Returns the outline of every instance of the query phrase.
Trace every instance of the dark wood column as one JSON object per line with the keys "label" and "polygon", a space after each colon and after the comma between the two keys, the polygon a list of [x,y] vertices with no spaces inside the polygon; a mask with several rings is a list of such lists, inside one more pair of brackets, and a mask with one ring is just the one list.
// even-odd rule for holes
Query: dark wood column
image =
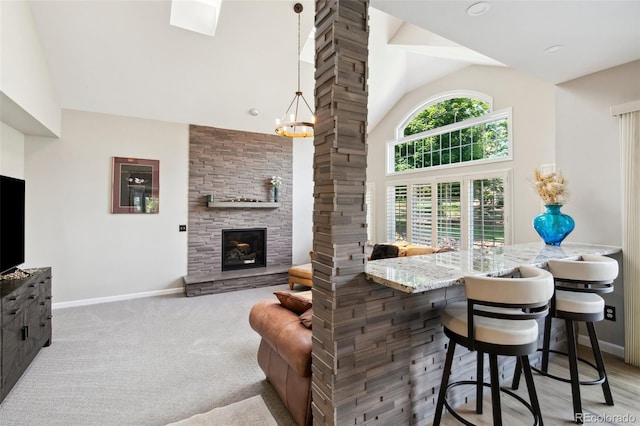
{"label": "dark wood column", "polygon": [[315,261],[313,283],[314,316],[313,333],[313,408],[314,424],[338,425],[361,423],[364,413],[357,405],[357,398],[365,394],[367,364],[357,366],[355,361],[356,343],[366,318],[366,308],[360,295],[369,294],[371,285],[364,277],[366,230],[365,199],[366,165],[368,26],[368,0],[317,0],[316,5],[316,68],[315,105],[317,120],[314,142],[314,212],[313,216]]}

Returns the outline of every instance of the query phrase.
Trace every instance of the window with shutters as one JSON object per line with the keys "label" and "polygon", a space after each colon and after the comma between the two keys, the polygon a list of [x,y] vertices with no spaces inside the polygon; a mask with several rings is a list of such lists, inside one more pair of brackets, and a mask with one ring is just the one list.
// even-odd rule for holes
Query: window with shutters
{"label": "window with shutters", "polygon": [[387,241],[403,241],[407,240],[407,186],[405,185],[387,187]]}
{"label": "window with shutters", "polygon": [[395,140],[388,143],[387,204],[387,241],[402,240],[417,244],[464,249],[501,246],[509,242],[510,234],[509,216],[510,208],[510,169],[478,171],[475,164],[511,160],[511,107],[494,112],[492,97],[481,93],[465,91],[457,91],[437,95],[406,115],[398,127]]}
{"label": "window with shutters", "polygon": [[468,205],[469,211],[469,233],[472,237],[473,245],[477,246],[488,247],[501,246],[505,244],[505,191],[504,193],[505,180],[501,178],[493,178],[491,179],[478,179],[472,180],[469,186],[470,194],[470,201]]}
{"label": "window with shutters", "polygon": [[433,203],[431,185],[427,184],[412,185],[411,196],[412,203],[411,210],[411,241],[416,244],[433,245],[432,242],[432,209]]}
{"label": "window with shutters", "polygon": [[497,172],[449,177],[445,180],[436,179],[432,181],[418,180],[413,183],[387,186],[387,241],[402,241],[439,247],[451,247],[457,249],[471,249],[475,247],[490,247],[501,246],[505,244],[508,232],[507,222],[508,210],[505,201],[506,190],[509,185],[510,171]]}

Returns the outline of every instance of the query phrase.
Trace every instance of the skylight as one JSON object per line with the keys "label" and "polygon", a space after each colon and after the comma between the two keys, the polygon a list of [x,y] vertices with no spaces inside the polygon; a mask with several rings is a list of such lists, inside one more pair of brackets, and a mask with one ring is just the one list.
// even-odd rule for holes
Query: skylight
{"label": "skylight", "polygon": [[214,37],[216,29],[220,11],[222,0],[172,0],[170,21],[170,25]]}

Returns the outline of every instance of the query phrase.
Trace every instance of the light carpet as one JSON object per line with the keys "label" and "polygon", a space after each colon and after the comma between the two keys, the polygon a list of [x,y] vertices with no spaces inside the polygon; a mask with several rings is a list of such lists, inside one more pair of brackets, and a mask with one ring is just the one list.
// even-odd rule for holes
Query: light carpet
{"label": "light carpet", "polygon": [[263,399],[259,394],[255,396],[223,407],[215,408],[208,412],[195,415],[187,419],[167,425],[168,426],[241,426],[247,425],[258,426],[277,426],[278,424],[270,412]]}
{"label": "light carpet", "polygon": [[42,348],[32,363],[0,406],[0,426],[161,426],[259,395],[263,400],[280,426],[294,426],[295,423],[257,363],[260,336],[251,328],[248,319],[251,307],[259,300],[275,298],[273,291],[288,289],[288,284],[188,298],[178,294],[59,309],[53,311],[53,338],[51,346]]}

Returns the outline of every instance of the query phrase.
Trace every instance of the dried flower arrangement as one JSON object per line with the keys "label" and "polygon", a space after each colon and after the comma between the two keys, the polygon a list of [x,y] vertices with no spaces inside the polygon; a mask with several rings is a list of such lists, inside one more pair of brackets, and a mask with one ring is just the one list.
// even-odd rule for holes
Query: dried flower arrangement
{"label": "dried flower arrangement", "polygon": [[567,186],[568,182],[564,177],[560,171],[544,173],[537,169],[536,168],[534,175],[534,188],[542,200],[545,205],[564,205],[568,198],[568,191]]}
{"label": "dried flower arrangement", "polygon": [[280,186],[282,183],[282,177],[278,176],[272,176],[271,180],[271,184],[276,188],[280,187]]}

